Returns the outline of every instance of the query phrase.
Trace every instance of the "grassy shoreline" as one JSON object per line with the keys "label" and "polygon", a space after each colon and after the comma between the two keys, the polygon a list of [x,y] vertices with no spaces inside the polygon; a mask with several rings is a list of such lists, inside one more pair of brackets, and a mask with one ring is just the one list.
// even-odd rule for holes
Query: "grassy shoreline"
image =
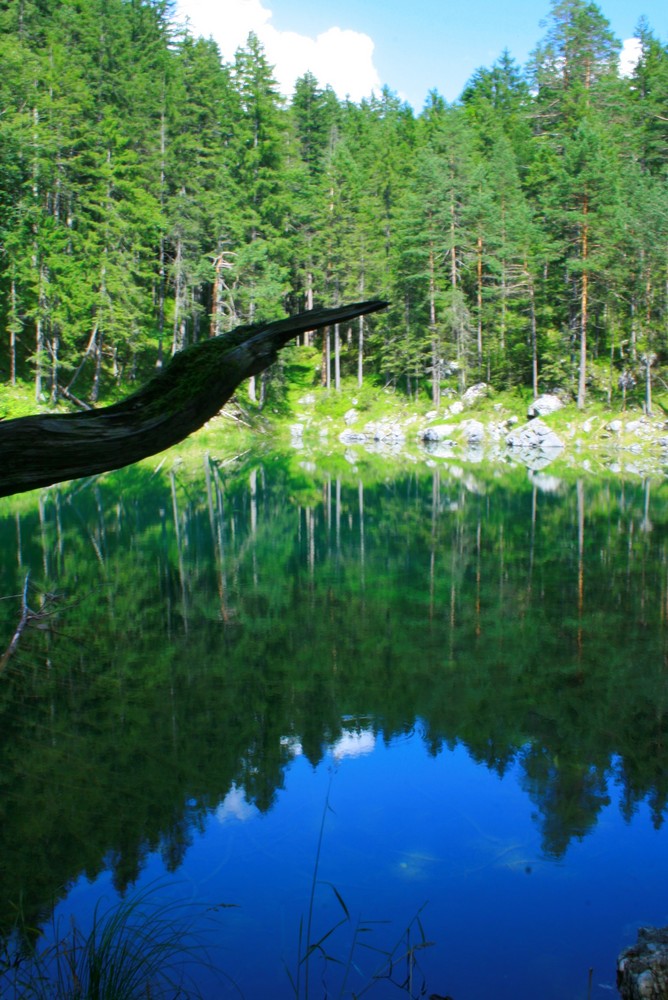
{"label": "grassy shoreline", "polygon": [[[239,446],[248,449],[268,444],[298,453],[303,463],[321,465],[342,462],[352,468],[383,459],[397,462],[476,466],[482,463],[519,468],[556,475],[625,475],[665,479],[668,474],[668,418],[658,403],[650,416],[635,406],[619,411],[594,402],[581,412],[572,402],[552,414],[537,418],[557,435],[564,448],[546,460],[535,454],[535,463],[506,446],[507,434],[530,423],[527,411],[533,399],[528,393],[490,391],[469,405],[458,396],[449,396],[437,410],[426,400],[414,401],[395,391],[344,384],[340,392],[318,388],[293,393],[288,407],[278,412],[269,405],[260,411],[244,400],[234,403],[192,438],[192,446],[219,448],[223,438],[239,438]],[[424,441],[425,432],[449,428],[445,436],[450,444]]]}
{"label": "grassy shoreline", "polygon": [[[572,401],[556,412],[538,418],[557,435],[564,448],[546,459],[535,454],[536,462],[506,447],[507,434],[529,423],[528,410],[533,398],[527,390],[497,392],[490,388],[471,404],[455,393],[447,395],[437,410],[426,397],[415,400],[396,390],[365,385],[360,388],[350,379],[337,391],[296,381],[289,387],[285,401],[279,406],[269,401],[262,409],[250,402],[244,387],[217,417],[168,453],[148,459],[154,466],[170,453],[178,460],[207,451],[223,457],[278,448],[294,452],[303,465],[358,468],[383,461],[412,464],[517,466],[552,475],[628,475],[633,477],[665,479],[668,474],[668,415],[661,401],[655,402],[651,416],[636,405],[620,410],[593,401],[581,412]],[[4,389],[0,417],[11,418],[34,412],[35,406],[26,388]],[[447,442],[425,442],[425,431],[448,427]],[[472,445],[471,435],[477,433],[479,440]]]}

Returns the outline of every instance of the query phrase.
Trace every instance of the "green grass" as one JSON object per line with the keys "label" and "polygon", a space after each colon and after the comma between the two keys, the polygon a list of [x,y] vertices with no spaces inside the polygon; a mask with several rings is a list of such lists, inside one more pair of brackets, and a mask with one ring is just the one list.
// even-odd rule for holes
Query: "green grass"
{"label": "green grass", "polygon": [[0,958],[0,994],[4,1000],[138,1000],[184,1000],[201,996],[192,981],[189,970],[196,964],[208,964],[204,948],[192,942],[191,924],[185,905],[176,903],[156,904],[155,897],[161,886],[157,885],[105,910],[99,903],[95,910],[90,930],[85,934],[73,923],[63,931],[57,923],[53,929],[53,944],[41,949],[39,943],[31,948],[26,945],[27,935],[17,933]]}
{"label": "green grass", "polygon": [[47,409],[44,405],[38,405],[35,399],[34,384],[18,381],[15,386],[4,384],[0,385],[0,419],[10,419],[33,414]]}

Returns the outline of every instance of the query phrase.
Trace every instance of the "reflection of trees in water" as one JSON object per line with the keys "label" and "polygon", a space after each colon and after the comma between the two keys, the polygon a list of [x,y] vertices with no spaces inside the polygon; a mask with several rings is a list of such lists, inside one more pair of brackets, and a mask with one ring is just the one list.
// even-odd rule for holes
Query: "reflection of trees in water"
{"label": "reflection of trees in water", "polygon": [[[53,630],[26,634],[8,669],[0,693],[2,876],[7,901],[24,892],[30,911],[83,870],[91,877],[110,864],[120,889],[136,878],[147,852],[160,848],[170,868],[178,868],[192,833],[235,785],[260,809],[270,809],[291,755],[290,736],[315,765],[341,734],[343,716],[369,715],[387,738],[421,718],[430,752],[461,742],[476,760],[500,773],[519,760],[525,788],[537,807],[546,852],[558,856],[595,825],[612,775],[623,784],[625,816],[647,798],[658,825],[666,806],[666,510],[644,489],[621,483],[581,484],[554,492],[521,482],[417,472],[375,482],[290,470],[287,459],[274,458],[234,473],[207,459],[201,477],[187,478],[176,470],[161,479],[136,468],[100,481],[5,503],[0,535],[5,557],[0,572],[2,594],[18,593],[27,567],[43,591],[68,593],[68,606]],[[0,601],[1,633],[10,637],[16,605]]]}

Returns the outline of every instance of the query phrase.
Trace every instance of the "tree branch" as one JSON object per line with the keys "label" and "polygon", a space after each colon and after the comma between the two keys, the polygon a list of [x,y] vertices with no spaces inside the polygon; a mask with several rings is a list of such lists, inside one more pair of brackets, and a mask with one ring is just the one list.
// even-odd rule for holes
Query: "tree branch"
{"label": "tree branch", "polygon": [[278,351],[301,332],[320,328],[385,308],[388,303],[379,299],[330,309],[316,309],[273,323],[240,327],[226,334],[204,341],[177,354],[166,369],[125,400],[105,408],[79,413],[36,415],[0,422],[0,496],[5,496],[126,466],[174,445],[199,428],[219,411],[241,382],[267,368],[276,358]]}

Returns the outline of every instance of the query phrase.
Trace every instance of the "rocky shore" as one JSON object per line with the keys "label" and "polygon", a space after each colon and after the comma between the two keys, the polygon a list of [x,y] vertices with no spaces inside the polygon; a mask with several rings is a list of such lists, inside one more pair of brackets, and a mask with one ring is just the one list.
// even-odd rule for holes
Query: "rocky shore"
{"label": "rocky shore", "polygon": [[580,469],[586,472],[624,473],[644,478],[668,475],[668,419],[664,413],[650,415],[639,412],[582,414],[557,395],[546,394],[530,404],[524,412],[510,412],[507,404],[490,402],[488,386],[482,382],[439,409],[420,414],[403,409],[371,420],[363,409],[354,404],[339,418],[318,416],[314,394],[302,397],[290,429],[291,446],[303,450],[343,447],[347,460],[354,464],[362,454],[403,455],[432,463],[445,462],[479,463],[483,461],[523,466],[537,472],[550,467]]}

